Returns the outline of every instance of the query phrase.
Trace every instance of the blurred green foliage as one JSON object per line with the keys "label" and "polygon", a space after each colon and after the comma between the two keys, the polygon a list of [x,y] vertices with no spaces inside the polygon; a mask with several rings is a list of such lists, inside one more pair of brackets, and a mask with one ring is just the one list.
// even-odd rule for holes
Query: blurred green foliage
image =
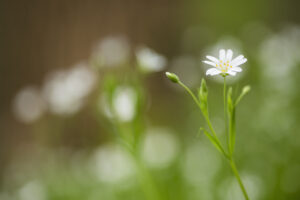
{"label": "blurred green foliage", "polygon": [[[29,34],[38,28],[37,36],[55,29],[61,19],[68,18],[67,14],[78,10],[82,4],[65,6],[57,4],[63,11],[46,31],[38,21],[34,29],[29,24],[41,16],[39,4],[32,2],[36,7],[36,12],[27,17],[27,23],[20,22],[16,27],[12,24],[26,12],[10,2],[2,2],[8,7],[2,7],[2,15],[6,16],[3,24],[4,42],[2,66],[10,66],[1,75],[9,84],[1,84],[4,88],[1,121],[1,179],[0,200],[22,200],[131,199],[147,199],[147,190],[157,190],[162,199],[183,200],[204,199],[241,200],[242,196],[226,162],[211,145],[204,134],[197,135],[200,126],[204,126],[205,122],[201,114],[185,92],[171,84],[165,77],[165,70],[178,74],[183,81],[196,92],[207,68],[201,62],[207,54],[216,55],[218,48],[230,48],[249,59],[242,72],[235,77],[228,79],[228,84],[236,91],[241,91],[243,85],[251,85],[251,91],[240,103],[236,110],[237,118],[235,155],[238,166],[251,198],[257,200],[298,200],[300,196],[300,145],[299,126],[300,112],[299,105],[300,95],[298,87],[300,78],[300,30],[297,2],[287,1],[207,1],[170,1],[124,3],[115,1],[98,3],[90,1],[78,17],[78,30],[89,30],[90,36],[99,33],[100,42],[89,40],[96,47],[89,51],[87,47],[73,54],[72,61],[65,62],[54,69],[45,62],[53,64],[56,59],[64,60],[65,55],[74,49],[80,49],[80,45],[59,52],[51,45],[60,46],[54,38],[40,36],[39,40],[47,39],[41,56],[37,51],[38,43],[29,43],[35,39]],[[222,141],[226,141],[223,121],[222,79],[207,77],[206,81],[209,92],[209,108],[214,126]],[[99,31],[92,28],[100,26],[96,7],[107,15],[113,27],[125,26],[131,31],[121,31],[117,28],[107,32],[102,30],[111,26],[104,24]],[[10,41],[24,41],[24,36],[29,38],[27,46],[32,48],[27,59]],[[14,40],[12,32],[17,33],[24,26],[29,27],[25,35]],[[41,66],[33,65],[38,59],[43,60],[43,76],[34,72]],[[62,36],[78,38],[83,36],[69,31]],[[90,24],[79,21],[80,15],[84,19],[85,13]],[[81,67],[71,64],[79,62],[83,57],[85,61]],[[28,61],[22,69],[19,59]],[[58,70],[62,64],[71,68]],[[17,17],[10,20],[9,15],[15,13]],[[29,77],[22,80],[22,73]],[[48,51],[56,53],[53,58]],[[80,39],[81,45],[88,42]],[[233,93],[235,99],[239,94]]]}

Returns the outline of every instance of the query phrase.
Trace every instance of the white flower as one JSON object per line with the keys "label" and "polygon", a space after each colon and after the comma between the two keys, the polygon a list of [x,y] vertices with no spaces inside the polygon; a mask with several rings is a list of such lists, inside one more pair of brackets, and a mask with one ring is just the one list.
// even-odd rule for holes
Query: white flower
{"label": "white flower", "polygon": [[16,96],[13,105],[13,109],[14,113],[19,120],[25,123],[32,123],[39,119],[42,116],[46,109],[46,103],[44,99],[41,95],[39,89],[33,86],[28,86],[20,91]]}
{"label": "white flower", "polygon": [[228,49],[227,52],[223,49],[222,48],[219,52],[219,59],[216,58],[212,56],[207,56],[205,57],[209,60],[207,61],[202,61],[205,63],[209,65],[213,66],[213,68],[211,68],[206,71],[206,75],[211,75],[211,76],[220,74],[225,75],[223,76],[230,75],[235,76],[237,72],[241,72],[242,70],[242,68],[238,67],[247,61],[247,59],[242,55],[240,55],[233,59],[232,60],[233,53],[231,49]]}
{"label": "white flower", "polygon": [[167,129],[163,128],[153,128],[153,127],[148,130],[147,129],[143,142],[142,140],[142,144],[141,153],[144,161],[149,167],[158,169],[161,168],[165,168],[171,165],[172,163],[176,158],[178,154],[179,150],[179,143],[178,139],[175,135],[174,133]]}
{"label": "white flower", "polygon": [[130,156],[119,145],[113,144],[106,144],[97,149],[93,155],[90,162],[92,171],[96,176],[101,181],[105,183],[119,183],[124,181],[128,182],[131,176],[134,175],[134,166]]}
{"label": "white flower", "polygon": [[136,92],[133,88],[124,86],[119,86],[116,90],[114,96],[114,98],[112,104],[115,113],[119,119],[120,120],[124,122],[128,122],[132,120],[135,117],[136,111],[137,96]]}
{"label": "white flower", "polygon": [[129,43],[125,37],[121,35],[122,36],[110,36],[105,38],[99,42],[95,48],[92,54],[92,60],[97,64],[100,66],[109,67],[117,67],[125,63],[129,59],[130,53],[130,47]]}
{"label": "white flower", "polygon": [[90,93],[94,87],[96,82],[97,77],[93,70],[88,67],[86,63],[79,63],[72,68],[68,70],[60,70],[53,73],[49,76],[46,81],[43,88],[43,94],[49,106],[50,111],[55,114],[68,115],[73,114],[80,110],[83,105],[84,100]]}
{"label": "white flower", "polygon": [[138,99],[137,92],[134,88],[127,86],[118,86],[113,92],[111,105],[107,93],[104,93],[101,97],[98,105],[99,107],[108,118],[112,118],[116,117],[119,120],[123,122],[129,122],[135,117],[136,113],[136,107]]}
{"label": "white flower", "polygon": [[162,55],[147,47],[141,47],[136,51],[137,61],[138,62],[140,69],[144,72],[157,72],[162,70],[166,67],[167,63],[167,59]]}

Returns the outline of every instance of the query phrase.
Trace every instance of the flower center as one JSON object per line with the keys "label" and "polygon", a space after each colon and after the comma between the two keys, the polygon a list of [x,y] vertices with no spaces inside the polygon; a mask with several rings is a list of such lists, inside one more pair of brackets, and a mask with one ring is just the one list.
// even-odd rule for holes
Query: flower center
{"label": "flower center", "polygon": [[231,66],[229,61],[223,62],[221,59],[219,62],[219,66],[217,63],[216,67],[217,67],[223,72],[227,72],[229,69],[229,67],[232,68],[232,64]]}

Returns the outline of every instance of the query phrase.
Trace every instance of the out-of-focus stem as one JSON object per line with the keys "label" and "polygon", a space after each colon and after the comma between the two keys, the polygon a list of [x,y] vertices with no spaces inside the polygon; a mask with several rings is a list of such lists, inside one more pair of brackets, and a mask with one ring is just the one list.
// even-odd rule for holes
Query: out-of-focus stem
{"label": "out-of-focus stem", "polygon": [[197,98],[191,90],[184,84],[180,81],[177,83],[184,88],[191,96],[200,109],[201,110],[200,102],[199,102]]}
{"label": "out-of-focus stem", "polygon": [[142,187],[147,199],[150,200],[163,200],[163,199],[155,182],[153,179],[152,175],[150,173],[138,156],[134,153],[132,154],[135,160],[138,171],[139,178],[141,183],[143,187]]}
{"label": "out-of-focus stem", "polygon": [[244,185],[240,177],[239,173],[237,169],[234,161],[232,157],[229,160],[231,168],[238,182],[241,189],[246,200],[250,200],[249,196],[248,195]]}

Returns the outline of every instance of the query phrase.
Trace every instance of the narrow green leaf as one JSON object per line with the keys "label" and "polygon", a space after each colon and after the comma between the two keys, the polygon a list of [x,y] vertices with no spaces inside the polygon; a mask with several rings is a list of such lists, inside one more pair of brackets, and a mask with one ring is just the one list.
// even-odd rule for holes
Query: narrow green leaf
{"label": "narrow green leaf", "polygon": [[231,112],[232,114],[233,106],[234,108],[232,97],[232,87],[230,87],[227,93],[227,108],[229,116]]}
{"label": "narrow green leaf", "polygon": [[235,125],[236,121],[235,116],[235,109],[234,107],[229,117],[229,151],[231,155],[233,154],[235,146],[236,134],[236,129]]}
{"label": "narrow green leaf", "polygon": [[208,102],[207,104],[208,91],[205,79],[202,79],[201,84],[201,86],[199,92],[198,97],[200,101],[200,108],[202,111],[204,115],[208,115]]}
{"label": "narrow green leaf", "polygon": [[234,150],[235,142],[235,111],[234,104],[232,98],[232,88],[229,88],[227,95],[227,102],[228,120],[229,125],[228,128],[229,128],[228,135],[228,146],[229,154],[232,155]]}
{"label": "narrow green leaf", "polygon": [[203,128],[203,132],[208,138],[211,142],[217,149],[219,151],[223,154],[225,154],[225,151],[224,153],[223,149],[219,143],[209,132],[204,129]]}

